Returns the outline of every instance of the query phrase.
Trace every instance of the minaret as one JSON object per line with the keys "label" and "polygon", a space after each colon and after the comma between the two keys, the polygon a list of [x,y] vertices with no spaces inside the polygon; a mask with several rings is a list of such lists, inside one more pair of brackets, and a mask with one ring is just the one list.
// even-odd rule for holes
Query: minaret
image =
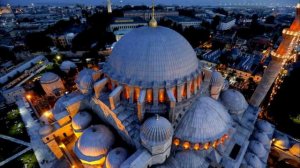
{"label": "minaret", "polygon": [[151,20],[149,22],[149,26],[154,28],[157,27],[157,22],[155,18],[155,9],[154,0],[152,0],[152,13]]}
{"label": "minaret", "polygon": [[277,50],[272,52],[271,53],[272,60],[265,71],[263,75],[263,77],[256,89],[250,100],[250,104],[256,107],[260,106],[261,103],[264,99],[276,78],[280,72],[281,69],[286,60],[292,57],[292,50],[296,47],[297,43],[300,39],[300,3],[298,3],[296,9],[296,17],[290,28],[284,29],[282,33],[283,35],[283,40]]}
{"label": "minaret", "polygon": [[111,7],[112,3],[111,5],[111,0],[107,0],[107,7],[108,13],[112,13],[112,5]]}

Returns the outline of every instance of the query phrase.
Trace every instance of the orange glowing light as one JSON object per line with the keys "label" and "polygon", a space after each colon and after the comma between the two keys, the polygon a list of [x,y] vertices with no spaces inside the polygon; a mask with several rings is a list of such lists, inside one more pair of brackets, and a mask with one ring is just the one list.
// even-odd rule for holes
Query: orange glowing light
{"label": "orange glowing light", "polygon": [[153,92],[152,94],[152,89],[147,89],[147,101],[148,103],[152,103],[153,95],[152,96]]}
{"label": "orange glowing light", "polygon": [[210,148],[210,143],[208,142],[204,144],[204,149],[207,150]]}
{"label": "orange glowing light", "polygon": [[196,143],[194,146],[194,150],[196,150],[196,151],[200,149],[200,144]]}
{"label": "orange glowing light", "polygon": [[26,96],[27,99],[31,99],[33,97],[29,94],[27,95]]}
{"label": "orange glowing light", "polygon": [[178,139],[174,139],[173,143],[176,147],[177,146],[180,144],[180,140]]}
{"label": "orange glowing light", "polygon": [[165,101],[165,93],[164,89],[160,89],[159,92],[159,102],[162,103]]}
{"label": "orange glowing light", "polygon": [[214,147],[212,148],[216,148],[217,146],[217,141],[218,140],[214,141],[212,146]]}
{"label": "orange glowing light", "polygon": [[185,149],[189,149],[190,147],[190,143],[186,141],[186,142],[183,143],[183,148]]}

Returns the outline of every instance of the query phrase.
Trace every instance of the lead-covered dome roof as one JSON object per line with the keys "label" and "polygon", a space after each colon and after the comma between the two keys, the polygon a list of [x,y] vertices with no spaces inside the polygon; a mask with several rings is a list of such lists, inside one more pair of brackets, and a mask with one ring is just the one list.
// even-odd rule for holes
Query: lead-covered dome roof
{"label": "lead-covered dome roof", "polygon": [[59,80],[60,78],[59,76],[54,73],[50,72],[47,72],[43,74],[40,79],[40,83],[42,84],[46,84],[55,82]]}
{"label": "lead-covered dome roof", "polygon": [[190,110],[186,113],[180,122],[175,132],[175,137],[185,141],[188,141],[194,143],[201,143],[210,142],[216,140],[220,138],[227,133],[231,125],[231,118],[227,111],[223,105],[217,101],[209,97],[200,97],[193,105]]}
{"label": "lead-covered dome roof", "polygon": [[88,112],[82,111],[78,113],[73,117],[72,122],[72,128],[77,131],[82,131],[87,128],[90,124],[92,120],[92,117]]}
{"label": "lead-covered dome roof", "polygon": [[229,113],[234,114],[241,114],[247,109],[248,105],[248,104],[244,96],[238,91],[233,89],[229,89],[223,92],[222,93],[220,97],[222,102],[224,105],[229,111]]}
{"label": "lead-covered dome roof", "polygon": [[141,139],[142,143],[143,143],[149,146],[158,145],[164,143],[172,138],[173,134],[173,128],[171,124],[166,118],[159,116],[154,116],[156,117],[152,117],[146,120],[141,127],[140,134]]}
{"label": "lead-covered dome roof", "polygon": [[119,81],[120,83],[124,83],[141,86],[152,86],[154,82],[159,86],[163,85],[167,82],[173,82],[177,80],[181,80],[194,74],[199,72],[199,62],[193,49],[186,39],[176,32],[168,28],[159,26],[155,28],[146,26],[135,29],[127,34],[117,43],[112,52],[107,63],[104,66],[103,71],[113,79]]}
{"label": "lead-covered dome roof", "polygon": [[114,136],[113,134],[106,126],[102,125],[94,125],[85,130],[75,145],[74,150],[75,153],[79,159],[89,161],[98,160],[105,156],[114,143]]}

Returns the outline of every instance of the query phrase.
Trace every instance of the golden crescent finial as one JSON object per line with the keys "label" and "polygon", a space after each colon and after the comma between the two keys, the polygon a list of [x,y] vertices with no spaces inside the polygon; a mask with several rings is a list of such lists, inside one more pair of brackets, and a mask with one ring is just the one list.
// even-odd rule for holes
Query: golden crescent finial
{"label": "golden crescent finial", "polygon": [[152,0],[152,11],[151,20],[149,22],[149,26],[154,28],[157,27],[157,21],[155,19],[155,7],[154,0]]}

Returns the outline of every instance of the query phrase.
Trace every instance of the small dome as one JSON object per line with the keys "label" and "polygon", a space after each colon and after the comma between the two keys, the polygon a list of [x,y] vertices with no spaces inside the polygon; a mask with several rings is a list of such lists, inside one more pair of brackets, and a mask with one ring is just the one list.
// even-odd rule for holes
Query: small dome
{"label": "small dome", "polygon": [[90,125],[92,118],[90,114],[84,111],[78,113],[73,117],[72,122],[72,126],[74,130],[78,131],[82,131],[88,127]]}
{"label": "small dome", "polygon": [[248,165],[252,166],[254,168],[262,168],[263,166],[261,161],[255,154],[248,152],[245,154],[245,159]]}
{"label": "small dome", "polygon": [[175,159],[179,165],[178,167],[183,168],[205,168],[208,167],[204,165],[206,165],[206,162],[204,158],[203,158],[199,155],[194,152],[196,151],[188,150],[184,150],[186,151],[181,151],[177,153],[176,152]]}
{"label": "small dome", "polygon": [[249,145],[249,149],[260,158],[263,158],[267,153],[266,149],[264,147],[261,143],[255,140],[254,140],[252,141],[251,141]]}
{"label": "small dome", "polygon": [[143,125],[141,126],[140,135],[142,143],[152,146],[156,145],[160,145],[171,139],[173,135],[173,128],[171,124],[166,118],[160,116],[157,116],[149,118],[143,123]]}
{"label": "small dome", "polygon": [[86,75],[87,76],[83,76],[79,82],[79,84],[77,86],[81,93],[86,94],[92,93],[91,92],[93,88],[93,84],[94,82],[92,76]]}
{"label": "small dome", "polygon": [[248,105],[248,104],[243,95],[239,91],[231,89],[225,90],[227,91],[222,92],[221,96],[221,100],[222,102],[229,111],[229,113],[234,114],[241,114],[247,109]]}
{"label": "small dome", "polygon": [[76,92],[71,92],[73,93],[66,94],[61,97],[56,101],[54,106],[52,110],[52,112],[54,116],[66,110],[65,102],[69,100],[69,99],[74,97],[78,95],[80,93]]}
{"label": "small dome", "polygon": [[121,39],[121,40],[117,42],[108,60],[103,69],[104,73],[121,83],[133,84],[139,86],[152,86],[155,81],[159,87],[164,87],[166,82],[174,82],[191,76],[199,71],[199,62],[197,59],[196,53],[186,39],[174,30],[164,27],[159,26],[154,28],[146,26],[132,30]]}
{"label": "small dome", "polygon": [[287,136],[285,135],[279,135],[273,138],[275,138],[275,142],[274,140],[273,145],[282,149],[289,149],[290,145],[289,144],[289,140]]}
{"label": "small dome", "polygon": [[[112,146],[114,143],[114,137],[113,133],[105,126],[103,125],[94,125],[85,130],[76,143],[74,151],[78,158],[82,160],[89,160],[89,156],[90,157],[97,159],[101,159],[103,156],[107,155],[108,151]],[[96,158],[96,157],[100,157],[101,158]]]}
{"label": "small dome", "polygon": [[224,79],[221,73],[217,71],[213,71],[212,74],[211,80],[211,84],[212,86],[216,86],[220,87],[223,86],[224,82]]}
{"label": "small dome", "polygon": [[297,143],[295,144],[289,149],[290,153],[291,153],[296,156],[299,157],[300,157],[300,143]]}
{"label": "small dome", "polygon": [[258,120],[256,123],[257,126],[260,131],[261,129],[261,131],[266,133],[267,134],[273,133],[272,132],[274,129],[270,123],[264,120]]}
{"label": "small dome", "polygon": [[210,142],[218,139],[228,132],[228,130],[231,125],[231,116],[227,112],[227,111],[223,105],[217,101],[209,97],[201,97],[195,101],[193,105],[188,112],[184,115],[177,128],[175,132],[175,137],[185,141],[188,141],[194,143],[201,143]]}
{"label": "small dome", "polygon": [[59,76],[51,72],[47,72],[43,74],[40,79],[40,83],[43,84],[47,84],[55,82],[59,80],[60,78]]}
{"label": "small dome", "polygon": [[72,69],[73,69],[77,68],[76,64],[70,61],[66,61],[62,62],[62,64],[60,65],[60,69],[63,71],[67,73]]}
{"label": "small dome", "polygon": [[50,125],[45,125],[39,129],[39,133],[41,136],[45,136],[49,134],[53,131],[53,127]]}
{"label": "small dome", "polygon": [[75,81],[76,84],[80,84],[79,83],[82,79],[84,76],[94,76],[92,75],[96,72],[94,70],[87,68],[85,68],[81,70],[78,74]]}
{"label": "small dome", "polygon": [[255,132],[254,137],[255,139],[261,143],[266,147],[270,145],[270,140],[268,136],[264,133],[259,132]]}
{"label": "small dome", "polygon": [[125,161],[128,156],[128,154],[126,150],[123,148],[120,147],[116,148],[110,151],[107,156],[105,163],[105,167],[108,168],[119,168],[121,164]]}

